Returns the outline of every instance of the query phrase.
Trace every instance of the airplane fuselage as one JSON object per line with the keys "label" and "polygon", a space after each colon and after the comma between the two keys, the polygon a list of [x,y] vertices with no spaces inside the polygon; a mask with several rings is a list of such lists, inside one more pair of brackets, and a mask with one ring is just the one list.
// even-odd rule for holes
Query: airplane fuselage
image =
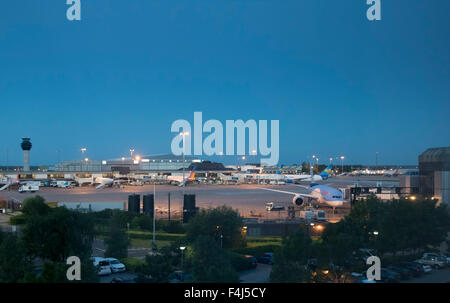
{"label": "airplane fuselage", "polygon": [[313,185],[311,188],[311,195],[315,197],[316,200],[320,203],[322,203],[332,207],[338,207],[343,205],[344,203],[342,192],[335,188],[325,185]]}

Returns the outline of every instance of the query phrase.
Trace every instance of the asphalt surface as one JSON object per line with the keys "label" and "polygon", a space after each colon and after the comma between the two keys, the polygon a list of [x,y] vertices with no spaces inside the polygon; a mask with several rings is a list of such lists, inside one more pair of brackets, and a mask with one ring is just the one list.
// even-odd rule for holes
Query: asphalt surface
{"label": "asphalt surface", "polygon": [[244,271],[240,273],[240,279],[242,283],[266,283],[270,281],[270,275],[272,267],[271,265],[258,263],[256,268],[251,270]]}
{"label": "asphalt surface", "polygon": [[[196,205],[201,208],[211,208],[226,205],[240,212],[241,216],[257,216],[270,219],[286,218],[286,211],[268,213],[265,208],[265,202],[273,202],[277,205],[284,205],[286,209],[292,202],[292,195],[261,190],[264,188],[270,188],[306,194],[307,190],[293,184],[279,185],[252,185],[248,184],[236,185],[223,185],[189,184],[184,188],[171,185],[156,185],[155,207],[157,211],[157,217],[167,217],[168,203],[168,194],[171,194],[171,216],[176,217],[182,211],[182,194],[184,189],[186,194],[196,194]],[[19,200],[38,194],[43,197],[49,202],[120,202],[125,203],[128,199],[128,195],[135,193],[140,195],[153,193],[153,185],[146,185],[142,186],[126,186],[122,188],[105,188],[97,190],[93,187],[79,187],[71,189],[49,188],[41,188],[36,194],[26,193],[19,193],[15,191],[0,191],[0,197],[11,198]],[[375,186],[378,181],[382,181],[385,186],[394,186],[398,183],[398,179],[393,177],[335,177],[319,183],[326,184],[338,188],[346,187],[357,183],[361,186]]]}
{"label": "asphalt surface", "polygon": [[431,272],[424,275],[420,277],[404,281],[406,283],[450,283],[450,267],[443,269],[434,269]]}

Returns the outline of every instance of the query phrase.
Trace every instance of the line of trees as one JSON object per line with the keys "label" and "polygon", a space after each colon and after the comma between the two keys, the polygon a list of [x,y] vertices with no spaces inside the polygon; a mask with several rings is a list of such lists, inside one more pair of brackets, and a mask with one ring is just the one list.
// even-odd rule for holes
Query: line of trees
{"label": "line of trees", "polygon": [[92,263],[89,259],[91,255],[92,243],[95,234],[93,220],[86,214],[69,210],[62,207],[50,208],[41,196],[24,199],[22,214],[16,218],[14,223],[22,225],[20,235],[4,233],[0,234],[0,282],[48,282],[55,283],[67,282],[66,273],[68,266],[65,260],[70,256],[78,256],[81,261],[82,282],[96,282],[98,279]]}
{"label": "line of trees", "polygon": [[[172,244],[171,246],[160,249],[154,254],[146,257],[145,263],[138,271],[139,273],[138,282],[168,282],[174,270],[178,269],[192,274],[192,281],[199,282],[238,282],[239,278],[238,271],[242,263],[242,257],[231,252],[230,249],[244,247],[246,244],[245,237],[242,229],[243,225],[242,219],[237,212],[225,206],[212,209],[202,210],[192,218],[186,226],[186,239]],[[183,253],[180,249],[181,245],[186,248]],[[182,253],[185,261],[181,264]]]}
{"label": "line of trees", "polygon": [[328,225],[319,240],[313,242],[305,228],[285,238],[280,249],[275,252],[275,260],[271,275],[271,282],[323,282],[327,281],[344,282],[348,281],[349,275],[352,271],[360,272],[367,268],[364,261],[358,253],[361,248],[375,249],[382,260],[386,256],[395,257],[404,253],[417,254],[426,249],[437,246],[446,240],[450,227],[450,216],[446,206],[437,204],[436,200],[394,200],[384,203],[373,196],[367,199],[356,202],[350,214],[338,223]]}

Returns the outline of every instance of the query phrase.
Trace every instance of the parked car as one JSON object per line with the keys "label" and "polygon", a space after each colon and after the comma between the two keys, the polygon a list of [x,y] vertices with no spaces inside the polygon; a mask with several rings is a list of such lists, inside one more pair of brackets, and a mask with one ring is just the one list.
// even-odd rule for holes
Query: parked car
{"label": "parked car", "polygon": [[352,274],[351,272],[351,278],[352,276],[353,283],[376,283],[376,280],[371,280],[367,279],[366,272],[358,273],[353,272]]}
{"label": "parked car", "polygon": [[448,265],[450,265],[450,254],[446,254],[442,255],[444,256],[446,260]]}
{"label": "parked car", "polygon": [[398,265],[404,268],[409,269],[412,276],[412,277],[416,277],[421,276],[424,272],[423,265],[419,263],[413,262],[403,262]]}
{"label": "parked car", "polygon": [[97,274],[101,276],[104,275],[110,275],[112,272],[110,262],[100,257],[92,257],[91,260],[93,263],[93,264],[97,269]]}
{"label": "parked car", "polygon": [[170,283],[176,283],[187,282],[191,282],[193,281],[193,277],[192,275],[188,273],[184,273],[180,270],[176,271],[174,271],[170,276],[169,284]]}
{"label": "parked car", "polygon": [[407,280],[411,278],[412,276],[412,272],[408,268],[397,266],[389,266],[388,269],[394,272],[396,272],[400,274],[400,279],[405,280]]}
{"label": "parked car", "polygon": [[429,265],[423,264],[419,262],[415,261],[411,262],[411,263],[420,265],[420,267],[423,273],[428,273],[432,271],[432,267]]}
{"label": "parked car", "polygon": [[137,282],[133,279],[128,280],[117,277],[114,277],[111,281],[111,283],[135,283]]}
{"label": "parked car", "polygon": [[435,253],[424,253],[423,257],[434,257],[443,262],[446,266],[450,264],[450,257],[446,255],[443,255]]}
{"label": "parked car", "polygon": [[258,264],[257,260],[254,256],[250,255],[246,255],[244,256],[249,264],[250,269],[251,268],[256,268],[257,266],[257,262]]}
{"label": "parked car", "polygon": [[381,282],[390,283],[400,282],[401,277],[399,273],[386,268],[381,268],[380,279],[381,277]]}
{"label": "parked car", "polygon": [[110,262],[111,270],[113,273],[122,272],[126,271],[126,267],[124,264],[120,263],[118,259],[114,258],[106,258],[104,259]]}
{"label": "parked car", "polygon": [[269,252],[267,253],[265,253],[261,256],[256,257],[258,263],[267,264],[271,265],[274,264],[273,259],[273,253]]}
{"label": "parked car", "polygon": [[418,262],[427,265],[429,265],[434,268],[443,268],[447,266],[447,262],[445,261],[439,256],[432,255],[428,254],[429,255],[425,255],[422,259],[416,261]]}

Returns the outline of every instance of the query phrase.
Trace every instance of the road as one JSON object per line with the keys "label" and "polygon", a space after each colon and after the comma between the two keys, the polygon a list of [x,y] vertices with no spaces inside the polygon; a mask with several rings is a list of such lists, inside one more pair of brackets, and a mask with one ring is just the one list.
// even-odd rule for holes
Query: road
{"label": "road", "polygon": [[244,283],[266,283],[270,281],[270,275],[272,267],[271,265],[263,264],[258,263],[256,268],[251,270],[244,271],[240,273],[240,280]]}
{"label": "road", "polygon": [[407,283],[450,283],[450,267],[443,269],[434,270],[431,272],[420,277],[405,281]]}
{"label": "road", "polygon": [[[262,188],[271,188],[298,193],[307,193],[306,189],[291,184],[281,185],[254,185],[250,184],[236,185],[215,185],[193,184],[187,186],[185,190],[186,194],[196,194],[196,205],[201,208],[211,208],[226,205],[240,212],[243,217],[258,216],[267,219],[276,219],[287,217],[287,211],[268,213],[265,208],[265,202],[273,202],[277,205],[284,205],[286,209],[288,205],[292,204],[293,195],[262,190]],[[45,198],[49,202],[74,202],[78,203],[117,202],[126,203],[129,195],[135,193],[142,195],[154,193],[152,184],[142,186],[127,186],[121,189],[117,188],[110,188],[96,189],[92,187],[79,187],[71,189],[49,188],[41,188],[36,194],[26,193],[21,194],[16,191],[0,191],[0,198],[13,198],[21,201],[25,198],[33,196],[37,194]],[[180,215],[182,208],[182,187],[167,185],[157,185],[155,201],[156,215],[163,218],[167,217],[168,197],[170,192],[171,210],[172,217]],[[346,187],[357,181],[362,185],[360,178],[354,179],[333,178],[321,183],[337,187]],[[377,183],[375,179],[364,181],[366,185]],[[395,182],[391,179],[385,182]]]}

